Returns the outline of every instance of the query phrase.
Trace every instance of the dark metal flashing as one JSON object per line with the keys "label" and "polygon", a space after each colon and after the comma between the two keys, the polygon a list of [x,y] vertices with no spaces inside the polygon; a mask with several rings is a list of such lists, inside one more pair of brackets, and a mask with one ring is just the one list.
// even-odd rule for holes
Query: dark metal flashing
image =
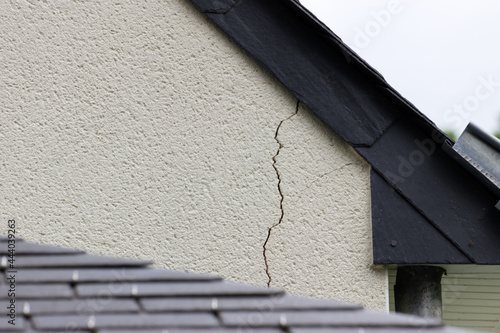
{"label": "dark metal flashing", "polygon": [[[466,331],[445,326],[439,321],[405,315],[385,314],[365,310],[358,305],[289,295],[280,290],[227,282],[217,277],[168,270],[149,268],[145,262],[88,255],[83,252],[32,244],[17,239],[14,248],[29,248],[33,250],[29,255],[23,251],[4,254],[0,257],[2,264],[14,255],[14,267],[5,264],[1,268],[0,299],[4,320],[0,321],[0,332],[75,332],[98,333],[138,332],[219,333],[254,332],[258,333],[317,332],[324,330],[339,332],[440,332],[457,333]],[[15,264],[29,256],[36,256],[41,259],[40,269],[21,268]],[[74,264],[70,265],[56,252],[64,252],[68,258],[75,258]],[[7,239],[0,237],[0,250],[9,249]],[[124,266],[102,266],[102,262],[120,263]],[[15,297],[8,292],[9,287],[15,291]],[[87,267],[80,267],[80,262],[85,262]],[[10,304],[14,304],[14,311],[9,310]]]}
{"label": "dark metal flashing", "polygon": [[[500,264],[500,211],[494,208],[498,200],[492,192],[445,153],[442,146],[447,138],[434,124],[384,81],[383,77],[358,56],[312,14],[294,0],[238,0],[190,0],[208,17],[282,83],[302,102],[363,157],[386,184],[372,187],[375,207],[385,207],[385,216],[374,210],[374,262],[382,264],[429,263],[459,263]],[[396,240],[399,244],[406,243],[407,247],[386,248],[384,244],[390,234],[382,235],[381,230],[396,230],[405,216],[405,223],[410,229],[421,228],[421,234],[406,236],[401,229]],[[429,247],[427,251],[409,250],[408,245],[417,246],[417,240],[441,239],[444,243],[436,246],[442,252],[435,252]],[[391,188],[400,196],[396,199],[380,197],[386,190],[384,186]],[[220,8],[231,8],[223,13],[214,13],[215,4]],[[383,200],[393,200],[390,214]],[[373,184],[381,184],[378,179]]]}
{"label": "dark metal flashing", "polygon": [[455,159],[460,164],[493,192],[500,200],[500,140],[494,137],[489,135],[473,124],[470,123],[454,145],[448,141],[444,147],[447,153]]}

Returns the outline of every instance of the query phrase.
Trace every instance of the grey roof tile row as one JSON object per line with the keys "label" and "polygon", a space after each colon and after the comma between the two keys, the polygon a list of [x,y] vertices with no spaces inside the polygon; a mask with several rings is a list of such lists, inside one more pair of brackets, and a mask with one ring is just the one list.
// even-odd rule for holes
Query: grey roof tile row
{"label": "grey roof tile row", "polygon": [[[27,299],[64,298],[71,298],[74,296],[74,292],[69,284],[64,284],[59,283],[55,284],[16,284],[16,288],[15,293],[17,299]],[[9,299],[8,293],[9,295],[10,285],[2,285],[0,288],[0,300]]]}
{"label": "grey roof tile row", "polygon": [[[89,255],[80,251],[33,244],[16,240],[15,267],[11,268],[4,263],[0,269],[4,280],[0,286],[0,313],[4,316],[0,321],[0,332],[33,332],[140,333],[199,333],[203,332],[238,333],[244,332],[265,333],[287,332],[291,333],[358,332],[461,332],[457,329],[444,327],[440,322],[403,315],[390,315],[368,311],[357,305],[288,295],[280,290],[228,282],[217,277],[160,269],[149,268],[147,261],[129,260]],[[9,287],[5,280],[10,274],[7,270],[15,271],[15,289],[16,313],[15,326],[8,323]],[[0,254],[7,248],[6,238],[0,236]],[[2,263],[8,258],[4,254]]]}
{"label": "grey roof tile row", "polygon": [[78,282],[82,283],[87,282],[123,282],[168,281],[211,281],[222,280],[218,277],[187,273],[175,271],[151,269],[142,267],[140,268],[132,268],[124,267],[111,269],[81,268],[78,267],[74,268],[24,268],[17,273],[17,281],[24,283],[35,282],[39,283],[44,282]]}
{"label": "grey roof tile row", "polygon": [[96,313],[138,313],[140,310],[140,306],[135,299],[111,299],[101,300],[96,298],[84,300],[74,299],[50,299],[40,299],[18,300],[19,304],[18,308],[23,310],[23,312],[29,314],[30,316],[42,314],[72,314],[76,313],[84,315],[91,315]]}
{"label": "grey roof tile row", "polygon": [[147,328],[180,327],[218,327],[219,323],[217,317],[212,313],[172,313],[150,314],[139,313],[134,315],[128,314],[108,314],[84,315],[46,315],[34,316],[33,321],[35,327],[42,330],[65,330],[69,327],[79,329],[83,329],[88,328],[92,329],[115,328],[134,328],[138,329]]}
{"label": "grey roof tile row", "polygon": [[164,311],[211,311],[215,308],[220,311],[262,311],[271,309],[278,310],[351,310],[363,309],[362,307],[354,304],[344,303],[315,299],[302,298],[282,294],[269,297],[264,296],[258,297],[253,296],[249,297],[200,298],[189,297],[185,298],[147,298],[141,300],[141,306],[149,312]]}
{"label": "grey roof tile row", "polygon": [[[65,254],[63,255],[58,254],[48,255],[34,255],[18,256],[15,263],[17,268],[43,268],[47,267],[54,268],[65,268],[72,267],[76,268],[93,267],[141,267],[150,263],[146,261],[134,260],[97,256],[78,252],[72,255]],[[2,266],[6,265],[5,260],[2,260]],[[23,254],[15,252],[19,255]]]}
{"label": "grey roof tile row", "polygon": [[283,292],[277,290],[260,287],[256,287],[223,281],[215,281],[201,282],[197,281],[191,282],[171,282],[167,281],[163,282],[157,282],[143,282],[135,283],[123,282],[112,287],[107,283],[96,283],[92,284],[86,283],[77,285],[76,291],[79,296],[88,297],[97,296],[109,290],[116,297],[123,297],[134,296],[138,297],[147,296],[205,296],[209,297],[218,296],[246,296],[269,295],[275,295]]}

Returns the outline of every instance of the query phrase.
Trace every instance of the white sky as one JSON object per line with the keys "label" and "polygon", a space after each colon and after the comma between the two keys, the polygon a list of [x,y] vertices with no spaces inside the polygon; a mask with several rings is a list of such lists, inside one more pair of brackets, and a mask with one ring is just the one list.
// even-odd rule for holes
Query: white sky
{"label": "white sky", "polygon": [[444,130],[452,130],[459,135],[470,121],[474,122],[490,134],[500,129],[500,1],[496,0],[335,0],[300,0],[300,3],[310,10],[347,44],[373,67],[378,70],[393,87]]}

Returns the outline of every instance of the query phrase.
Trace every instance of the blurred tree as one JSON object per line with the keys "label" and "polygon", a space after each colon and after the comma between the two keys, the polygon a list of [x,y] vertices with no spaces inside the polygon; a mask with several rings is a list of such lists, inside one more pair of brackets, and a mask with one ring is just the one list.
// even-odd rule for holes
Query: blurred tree
{"label": "blurred tree", "polygon": [[447,130],[445,131],[444,131],[446,135],[448,135],[452,140],[456,141],[457,137],[455,133],[456,132],[454,132],[451,130]]}
{"label": "blurred tree", "polygon": [[500,139],[500,117],[497,119],[499,120],[498,124],[499,124],[496,131],[494,132],[494,136],[495,136]]}

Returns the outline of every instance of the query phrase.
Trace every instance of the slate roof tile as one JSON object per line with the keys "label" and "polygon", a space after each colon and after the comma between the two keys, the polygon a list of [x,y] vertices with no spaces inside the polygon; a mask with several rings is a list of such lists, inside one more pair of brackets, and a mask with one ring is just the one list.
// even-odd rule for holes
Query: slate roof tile
{"label": "slate roof tile", "polygon": [[42,330],[44,331],[36,330],[32,330],[30,329],[24,332],[28,333],[96,333],[95,331],[93,332],[89,330],[82,330],[70,328],[67,330],[62,330],[64,331],[58,330]]}
{"label": "slate roof tile", "polygon": [[[217,333],[238,333],[242,332],[265,333],[297,333],[350,332],[408,332],[462,332],[453,328],[447,328],[435,321],[408,316],[383,314],[367,311],[356,305],[287,295],[280,290],[252,286],[224,281],[216,277],[146,267],[148,262],[90,255],[78,251],[45,249],[43,245],[27,246],[29,251],[16,253],[15,263],[21,263],[16,269],[16,327],[11,327],[5,319],[0,321],[0,332],[60,333],[64,331],[94,333]],[[0,284],[0,311],[5,317],[9,300],[7,294],[8,284]],[[5,280],[7,266],[3,264],[1,271]],[[30,253],[39,249],[41,253]],[[0,241],[0,247],[7,245]]]}
{"label": "slate roof tile", "polygon": [[[15,294],[16,298],[20,299],[35,298],[41,298],[45,299],[50,298],[69,298],[73,297],[74,293],[70,285],[66,284],[18,284],[15,290]],[[8,285],[0,285],[0,299],[8,299],[8,293],[10,286]]]}
{"label": "slate roof tile", "polygon": [[326,326],[335,327],[347,327],[351,326],[356,327],[415,327],[419,328],[426,327],[438,327],[442,325],[440,321],[398,314],[391,315],[390,317],[383,316],[379,313],[365,310],[345,311],[321,311],[314,310],[310,311],[270,311],[263,313],[262,311],[244,312],[222,312],[220,316],[223,323],[228,326],[235,326],[248,325],[270,327],[288,327],[301,326],[322,327]]}
{"label": "slate roof tile", "polygon": [[243,330],[239,328],[178,328],[170,329],[166,332],[165,330],[159,329],[149,329],[133,330],[129,329],[125,330],[109,330],[107,329],[101,330],[100,329],[98,333],[287,333],[280,329],[265,328],[263,329],[257,328],[247,329]]}
{"label": "slate roof tile", "polygon": [[[59,267],[75,267],[73,268],[85,267],[142,267],[150,264],[147,261],[133,260],[92,255],[82,253],[78,253],[70,256],[68,255],[50,255],[44,256],[36,255],[18,256],[22,253],[17,253],[18,257],[16,259],[15,265],[19,268],[36,268]],[[2,262],[6,262],[6,256],[2,257]]]}
{"label": "slate roof tile", "polygon": [[[222,281],[192,282],[176,282],[164,281],[166,282],[134,283],[123,283],[113,291],[113,296],[129,296],[133,295],[138,297],[149,296],[241,296],[274,295],[283,293],[282,291],[268,288],[250,286],[246,285]],[[79,284],[76,288],[78,296],[97,296],[104,290],[109,288],[109,284],[96,283],[94,284]]]}
{"label": "slate roof tile", "polygon": [[213,313],[192,313],[188,314],[168,313],[160,314],[139,314],[134,316],[127,314],[100,314],[88,316],[76,315],[42,315],[33,317],[34,328],[45,330],[51,329],[58,330],[65,330],[69,327],[77,329],[93,328],[97,329],[106,328],[136,328],[173,327],[217,327],[219,324],[217,319]]}
{"label": "slate roof tile", "polygon": [[219,277],[197,274],[181,272],[170,270],[161,270],[146,268],[130,268],[117,267],[113,268],[102,268],[98,269],[92,268],[85,268],[73,269],[69,268],[39,269],[23,269],[18,272],[17,279],[18,282],[31,282],[35,281],[40,282],[99,282],[122,281],[136,282],[151,281],[197,281],[220,280]]}
{"label": "slate roof tile", "polygon": [[339,327],[334,330],[331,328],[291,328],[288,333],[333,333],[331,332],[340,333],[425,333],[461,333],[470,332],[470,331],[457,328],[453,327],[446,327],[440,326],[442,327],[418,328],[410,328],[412,329],[397,327],[386,327],[380,328],[366,327],[362,329],[355,327]]}
{"label": "slate roof tile", "polygon": [[227,310],[255,310],[259,311],[282,310],[323,310],[327,309],[340,310],[350,310],[361,309],[361,306],[347,303],[336,302],[285,295],[280,295],[269,297],[247,297],[243,298],[237,297],[221,297],[217,298],[201,297],[195,298],[191,297],[185,298],[151,298],[141,299],[141,304],[143,308],[150,312],[165,311],[210,311],[215,307],[218,311]]}
{"label": "slate roof tile", "polygon": [[[53,297],[47,297],[47,299],[33,299],[19,300],[18,305],[18,309],[23,309],[31,315],[46,314],[60,314],[77,313],[87,315],[98,313],[106,313],[135,312],[139,312],[140,310],[138,303],[133,299],[101,299],[92,298],[84,300],[69,299],[50,299]],[[2,313],[5,312],[2,308]]]}
{"label": "slate roof tile", "polygon": [[[23,332],[26,326],[25,319],[22,317],[17,317],[16,315],[15,321],[15,325],[9,324],[8,320],[12,320],[6,316],[2,316],[2,318],[0,321],[0,332]],[[2,307],[4,303],[3,302]]]}

